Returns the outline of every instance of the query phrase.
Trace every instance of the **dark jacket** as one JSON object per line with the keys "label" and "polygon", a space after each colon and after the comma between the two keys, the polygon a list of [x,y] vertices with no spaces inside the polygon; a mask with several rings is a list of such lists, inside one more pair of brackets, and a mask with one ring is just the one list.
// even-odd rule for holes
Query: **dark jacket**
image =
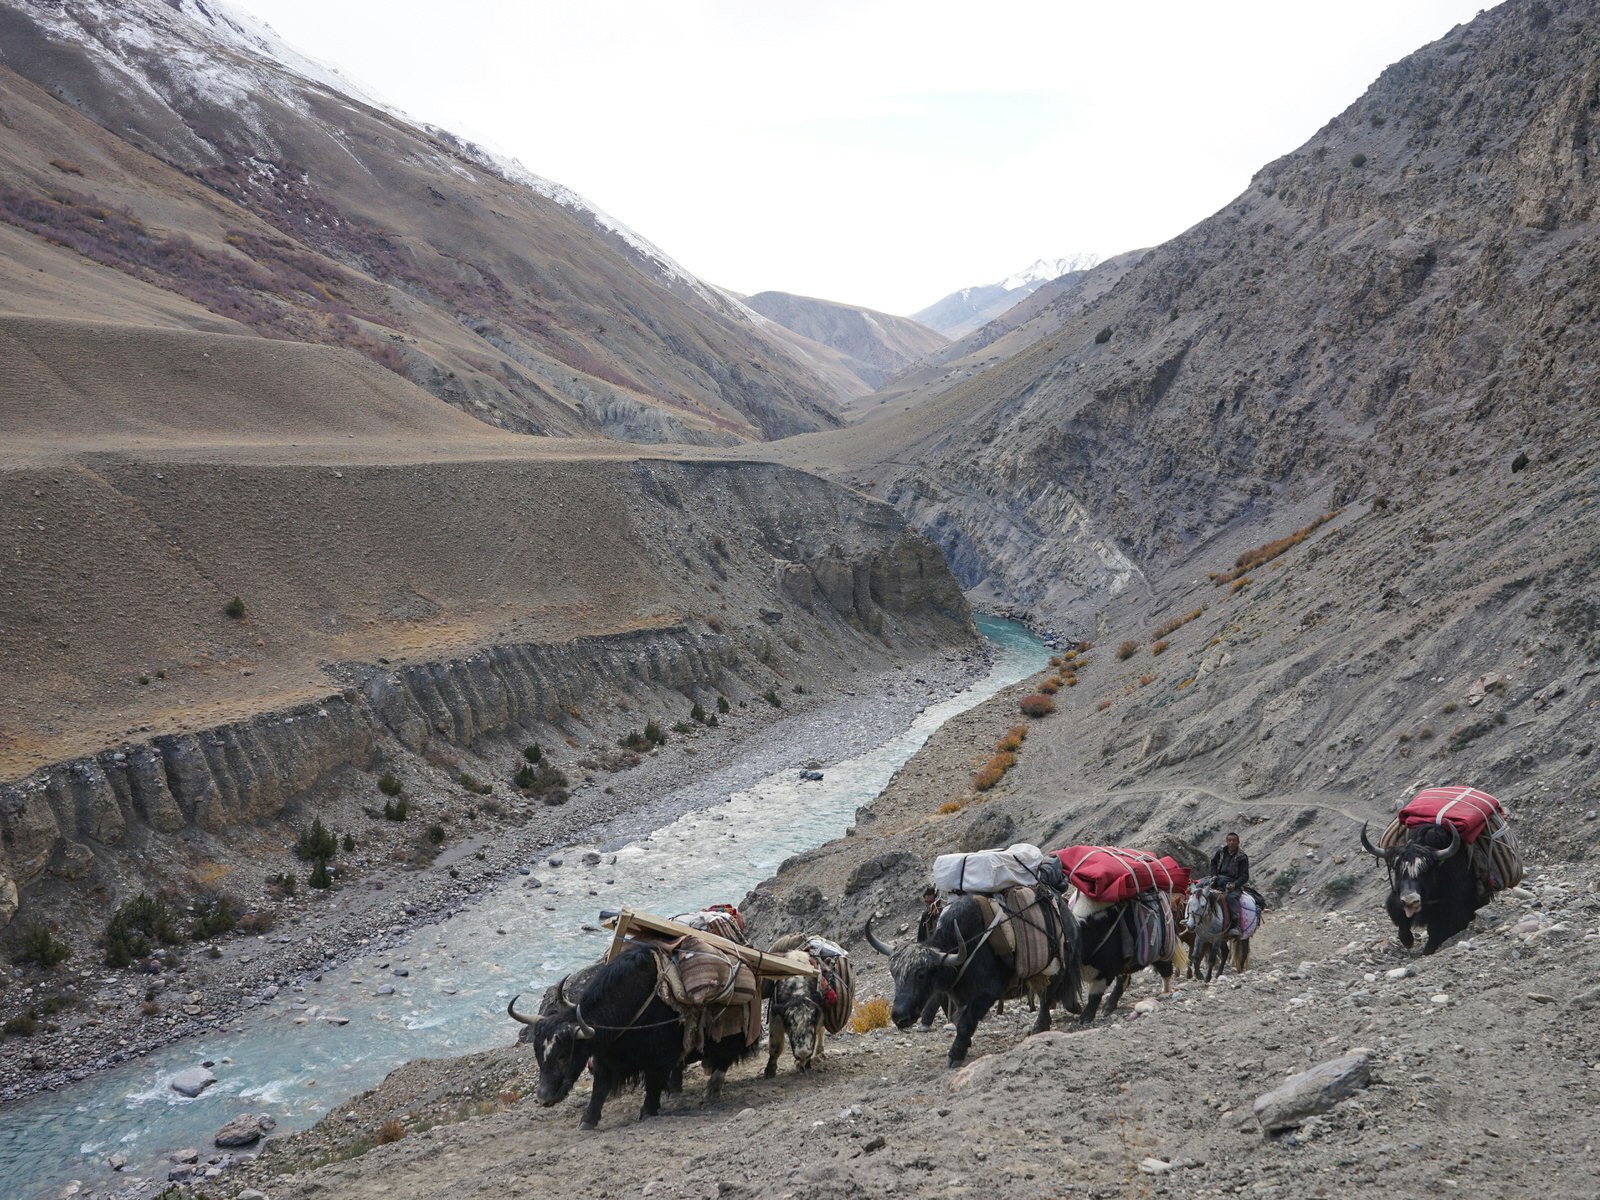
{"label": "dark jacket", "polygon": [[1230,855],[1225,848],[1216,852],[1211,859],[1210,870],[1218,885],[1230,890],[1242,889],[1250,880],[1249,856],[1242,850]]}

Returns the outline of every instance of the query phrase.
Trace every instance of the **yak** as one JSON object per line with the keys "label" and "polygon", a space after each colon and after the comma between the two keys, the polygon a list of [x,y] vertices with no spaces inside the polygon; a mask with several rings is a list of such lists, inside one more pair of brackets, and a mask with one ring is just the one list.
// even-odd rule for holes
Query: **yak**
{"label": "yak", "polygon": [[[833,978],[826,978],[821,968],[816,976],[780,977],[763,983],[763,995],[768,999],[768,1024],[769,1057],[763,1074],[767,1078],[775,1077],[779,1059],[787,1042],[799,1071],[806,1072],[824,1058],[825,1010],[831,1004],[842,1003],[845,1013],[853,1007],[853,978],[847,963],[830,972]],[[781,938],[770,947],[768,954],[777,955],[803,949],[811,939],[806,934],[790,934]],[[831,993],[836,986],[843,993],[842,997]]]}
{"label": "yak", "polygon": [[[610,1092],[642,1080],[645,1093],[640,1119],[659,1115],[661,1097],[685,1061],[685,1019],[659,996],[660,958],[649,946],[634,946],[594,969],[577,997],[569,993],[566,979],[556,986],[556,1009],[532,1019],[515,1012],[515,996],[508,1005],[508,1016],[530,1027],[540,1076],[535,1096],[542,1107],[555,1106],[569,1094],[587,1064],[595,1081],[579,1129],[595,1130]],[[707,1098],[718,1097],[727,1069],[752,1052],[742,1031],[719,1039],[706,1038],[701,1053],[708,1077]]]}
{"label": "yak", "polygon": [[[1080,893],[1071,906],[1080,928],[1082,970],[1089,993],[1079,1018],[1081,1024],[1091,1023],[1097,1014],[1103,997],[1110,988],[1104,1013],[1109,1017],[1114,1012],[1134,972],[1148,966],[1154,968],[1163,981],[1163,994],[1171,990],[1174,965],[1172,958],[1140,961],[1136,951],[1137,939],[1135,906],[1142,901],[1130,900],[1113,903],[1095,901]],[[1176,940],[1171,954],[1177,958],[1179,944]],[[1170,904],[1163,894],[1159,902]]]}
{"label": "yak", "polygon": [[1466,929],[1488,896],[1480,892],[1466,854],[1461,853],[1461,837],[1453,824],[1429,824],[1415,828],[1401,845],[1380,849],[1370,843],[1365,822],[1360,837],[1362,848],[1385,863],[1391,883],[1385,909],[1397,928],[1400,943],[1409,950],[1414,944],[1414,926],[1421,923],[1428,931],[1422,954],[1433,954],[1445,940]]}
{"label": "yak", "polygon": [[1018,981],[1012,968],[992,946],[989,924],[976,898],[961,895],[948,903],[927,940],[897,948],[881,941],[872,930],[872,918],[867,921],[866,936],[873,948],[890,957],[895,989],[891,1018],[898,1029],[908,1029],[940,993],[947,993],[957,1009],[956,1034],[949,1051],[949,1066],[956,1067],[964,1061],[979,1021],[1003,998],[1027,994],[1037,1002],[1038,1014],[1032,1033],[1051,1029],[1051,1009],[1059,1003],[1072,1013],[1080,1012],[1080,937],[1078,924],[1058,891],[1041,885],[1034,889],[1039,902],[1031,912],[1042,913],[1051,946],[1064,948],[1065,961],[1054,960],[1055,973]]}

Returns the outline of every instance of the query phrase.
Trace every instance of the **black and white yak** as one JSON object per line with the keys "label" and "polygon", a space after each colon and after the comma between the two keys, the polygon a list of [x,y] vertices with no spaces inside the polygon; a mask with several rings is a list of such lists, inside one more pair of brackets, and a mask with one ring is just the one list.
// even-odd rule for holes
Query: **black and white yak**
{"label": "black and white yak", "polygon": [[1433,954],[1445,940],[1466,929],[1477,911],[1488,900],[1488,893],[1480,890],[1454,824],[1429,824],[1414,828],[1400,845],[1381,849],[1371,845],[1364,822],[1360,837],[1362,848],[1385,863],[1391,885],[1385,908],[1396,926],[1400,942],[1407,948],[1414,946],[1414,925],[1424,925],[1428,934],[1421,953]]}
{"label": "black and white yak", "polygon": [[[1163,996],[1171,991],[1175,962],[1180,971],[1186,966],[1186,956],[1175,933],[1163,956],[1159,947],[1152,953],[1141,955],[1138,928],[1138,906],[1146,902],[1137,898],[1118,902],[1095,901],[1079,891],[1070,906],[1080,928],[1082,970],[1087,996],[1079,1020],[1083,1025],[1094,1021],[1108,987],[1111,992],[1105,1001],[1105,1015],[1113,1014],[1134,972],[1151,966],[1163,980]],[[1157,899],[1149,902],[1163,907],[1170,930],[1170,902],[1163,893],[1149,893]]]}
{"label": "black and white yak", "polygon": [[[551,1107],[566,1098],[587,1065],[593,1074],[593,1088],[579,1128],[596,1129],[606,1099],[615,1090],[642,1081],[645,1094],[640,1119],[659,1115],[661,1097],[687,1060],[685,1019],[659,995],[661,957],[647,946],[633,946],[608,962],[584,969],[579,975],[590,973],[579,994],[568,993],[569,978],[556,985],[553,1010],[531,1019],[515,1011],[516,996],[508,1005],[508,1015],[529,1027],[539,1070],[536,1097],[541,1106]],[[707,1099],[718,1097],[727,1069],[754,1051],[742,1031],[719,1039],[705,1038],[700,1055],[708,1075]]]}
{"label": "black and white yak", "polygon": [[[769,1055],[763,1076],[773,1079],[786,1042],[799,1071],[805,1072],[821,1062],[825,1055],[826,1013],[832,1011],[848,1013],[853,1006],[853,977],[845,962],[830,970],[820,965],[818,974],[810,976],[781,976],[763,982],[763,993],[768,999],[767,1019]],[[776,955],[804,950],[811,938],[804,934],[791,934],[781,938],[770,947],[768,953]]]}
{"label": "black and white yak", "polygon": [[1058,1003],[1074,1014],[1080,1010],[1080,930],[1062,895],[1041,884],[1036,891],[1038,903],[1028,911],[1042,913],[1052,951],[1047,970],[1022,980],[994,946],[990,922],[975,897],[958,895],[948,903],[927,940],[897,947],[885,944],[875,935],[869,918],[865,934],[871,946],[889,957],[895,988],[891,1019],[899,1029],[908,1029],[941,993],[948,994],[956,1009],[956,1034],[949,1051],[949,1065],[954,1068],[964,1061],[979,1021],[1004,998],[1028,995],[1037,1005],[1038,1015],[1032,1033],[1051,1029],[1051,1010]]}

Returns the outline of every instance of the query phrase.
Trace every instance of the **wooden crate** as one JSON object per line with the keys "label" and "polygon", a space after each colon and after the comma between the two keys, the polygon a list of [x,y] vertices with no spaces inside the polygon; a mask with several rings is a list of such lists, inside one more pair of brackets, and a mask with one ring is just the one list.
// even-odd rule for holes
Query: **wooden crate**
{"label": "wooden crate", "polygon": [[774,954],[650,914],[625,908],[620,911],[615,922],[613,939],[606,956],[608,962],[623,950],[631,934],[643,940],[671,940],[683,937],[693,937],[744,962],[760,978],[790,976],[816,977],[817,971],[809,955],[799,951],[782,954]]}

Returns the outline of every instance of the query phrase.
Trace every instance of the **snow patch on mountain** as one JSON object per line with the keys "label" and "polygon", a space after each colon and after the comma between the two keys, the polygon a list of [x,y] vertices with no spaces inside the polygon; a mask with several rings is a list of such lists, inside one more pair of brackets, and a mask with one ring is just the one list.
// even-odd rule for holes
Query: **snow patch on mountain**
{"label": "snow patch on mountain", "polygon": [[1098,263],[1098,257],[1091,253],[1081,253],[1061,258],[1041,258],[1026,268],[1009,276],[995,285],[1009,292],[1021,288],[1040,285],[1070,272],[1090,270]]}

